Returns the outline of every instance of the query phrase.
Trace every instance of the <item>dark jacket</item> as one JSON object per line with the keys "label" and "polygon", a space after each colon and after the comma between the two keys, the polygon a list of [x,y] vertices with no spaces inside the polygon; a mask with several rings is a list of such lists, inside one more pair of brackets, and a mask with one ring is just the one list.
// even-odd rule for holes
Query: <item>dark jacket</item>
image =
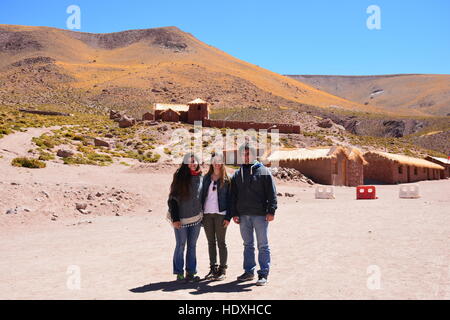
{"label": "dark jacket", "polygon": [[[224,185],[218,184],[217,193],[218,191],[218,203],[220,212],[226,211],[225,219],[229,221],[231,220],[231,209],[230,211],[231,204],[231,200],[230,183],[226,181]],[[204,208],[210,185],[212,182],[210,174],[206,174],[203,179],[201,200],[202,202],[202,208],[204,211]]]}
{"label": "dark jacket", "polygon": [[274,180],[270,171],[261,162],[257,162],[252,165],[242,165],[234,174],[231,180],[231,206],[232,216],[249,215],[258,215],[275,214],[277,207],[277,195]]}
{"label": "dark jacket", "polygon": [[180,221],[180,218],[189,218],[194,216],[202,212],[201,192],[202,188],[202,182],[203,178],[200,174],[199,176],[191,176],[190,192],[190,196],[186,199],[180,199],[177,197],[169,194],[168,205],[170,214],[173,222]]}

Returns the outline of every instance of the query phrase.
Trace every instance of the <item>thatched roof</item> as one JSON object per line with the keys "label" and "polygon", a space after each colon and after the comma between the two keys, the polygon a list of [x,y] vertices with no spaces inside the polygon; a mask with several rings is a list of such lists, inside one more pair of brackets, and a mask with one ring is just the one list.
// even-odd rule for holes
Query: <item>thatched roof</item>
{"label": "thatched roof", "polygon": [[347,156],[349,159],[350,160],[355,161],[358,159],[360,159],[364,165],[368,164],[368,163],[364,158],[362,151],[356,148],[352,148],[348,147],[346,151],[347,151]]}
{"label": "thatched roof", "polygon": [[436,157],[428,156],[427,159],[429,158],[439,162],[443,164],[449,165],[450,163],[450,159],[440,158],[442,157]]}
{"label": "thatched roof", "polygon": [[334,158],[341,152],[344,153],[347,158],[352,161],[360,160],[364,166],[367,162],[364,158],[362,153],[359,149],[350,147],[346,148],[339,146],[329,146],[327,147],[303,148],[282,148],[273,152],[267,157],[267,161],[271,162],[275,161],[290,160],[314,160]]}
{"label": "thatched roof", "polygon": [[430,161],[428,161],[424,159],[416,158],[408,156],[389,153],[385,152],[377,151],[369,151],[364,154],[364,156],[371,154],[377,155],[400,164],[413,166],[425,168],[440,169],[440,170],[444,169],[443,167]]}
{"label": "thatched roof", "polygon": [[199,98],[197,98],[194,100],[187,103],[189,104],[206,104],[207,102]]}
{"label": "thatched roof", "polygon": [[174,111],[178,112],[187,111],[189,110],[189,106],[188,105],[180,104],[171,104],[159,103],[155,103],[154,108],[155,112],[157,110],[166,110],[171,109]]}
{"label": "thatched roof", "polygon": [[273,151],[267,158],[268,161],[293,160],[300,160],[323,159],[335,157],[337,156],[335,155],[341,151],[345,153],[345,149],[339,146],[335,147],[330,147],[308,148],[284,148],[277,150]]}

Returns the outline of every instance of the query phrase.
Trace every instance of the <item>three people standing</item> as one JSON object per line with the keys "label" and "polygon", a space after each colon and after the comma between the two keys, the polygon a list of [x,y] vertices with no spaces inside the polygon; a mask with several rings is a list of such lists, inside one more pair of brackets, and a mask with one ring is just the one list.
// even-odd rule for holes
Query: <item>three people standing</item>
{"label": "three people standing", "polygon": [[[238,277],[238,281],[246,281],[253,280],[256,267],[254,233],[256,233],[256,242],[258,249],[258,259],[259,265],[257,285],[267,285],[271,259],[268,238],[268,228],[269,222],[274,220],[277,205],[276,190],[273,178],[269,170],[261,163],[257,161],[256,151],[250,144],[246,143],[239,148],[239,156],[243,159],[243,163],[230,179],[227,174],[222,156],[213,153],[208,173],[203,177],[200,172],[199,160],[191,153],[185,155],[183,163],[174,175],[168,202],[170,215],[175,230],[176,244],[174,255],[173,271],[177,276],[177,280],[185,280],[191,282],[200,281],[196,268],[196,244],[201,226],[199,220],[202,222],[208,242],[210,270],[204,279],[217,280],[223,280],[226,275],[228,253],[225,239],[226,231],[231,219],[240,226],[240,231],[244,245],[244,273]],[[186,255],[186,278],[183,274],[184,263],[183,256],[186,243],[188,248]],[[217,244],[219,251],[219,265],[217,261]],[[189,197],[182,198],[182,194]]]}

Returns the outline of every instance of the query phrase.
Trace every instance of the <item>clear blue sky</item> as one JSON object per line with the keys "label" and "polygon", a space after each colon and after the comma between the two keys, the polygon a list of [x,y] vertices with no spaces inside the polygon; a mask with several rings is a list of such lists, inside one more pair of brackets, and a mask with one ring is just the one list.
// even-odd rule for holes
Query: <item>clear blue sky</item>
{"label": "clear blue sky", "polygon": [[[77,0],[41,0],[37,1],[23,0],[0,0],[0,24],[14,24],[66,28],[67,13],[66,8],[73,3],[81,8],[81,31],[99,33],[167,26],[176,26],[203,41],[241,59],[282,74],[336,74],[349,75],[411,73],[433,73],[450,74],[450,0],[444,0],[307,0],[280,0],[276,1],[254,0],[146,0],[111,1]],[[366,26],[366,21],[369,16],[366,12],[367,7],[373,4],[381,8],[381,30],[369,30]]]}

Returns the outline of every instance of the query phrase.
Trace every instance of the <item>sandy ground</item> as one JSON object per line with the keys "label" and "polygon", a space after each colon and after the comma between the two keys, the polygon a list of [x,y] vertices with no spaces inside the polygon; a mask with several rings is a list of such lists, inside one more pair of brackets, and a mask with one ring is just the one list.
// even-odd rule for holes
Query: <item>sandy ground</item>
{"label": "sandy ground", "polygon": [[[31,147],[30,138],[50,129],[31,129],[25,133],[19,133],[0,139],[0,217],[0,299],[450,299],[450,180],[419,182],[421,199],[398,199],[398,186],[377,185],[378,200],[355,200],[355,188],[337,187],[335,200],[314,200],[314,188],[303,184],[279,183],[277,191],[293,193],[294,197],[279,197],[279,210],[269,229],[272,258],[270,281],[267,287],[256,287],[253,282],[238,283],[234,280],[242,271],[242,242],[237,224],[232,223],[228,229],[229,267],[227,280],[220,282],[201,282],[197,284],[175,284],[172,276],[173,230],[165,220],[167,192],[174,168],[138,164],[131,167],[115,164],[108,167],[84,166],[70,166],[49,162],[46,169],[25,169],[10,166],[10,159],[25,152]],[[206,238],[202,230],[198,243],[198,267],[201,276],[209,270]],[[87,201],[90,213],[84,215],[75,209],[75,202]],[[5,214],[7,210],[19,207],[16,214]],[[104,194],[92,200],[86,198],[99,192]]]}

